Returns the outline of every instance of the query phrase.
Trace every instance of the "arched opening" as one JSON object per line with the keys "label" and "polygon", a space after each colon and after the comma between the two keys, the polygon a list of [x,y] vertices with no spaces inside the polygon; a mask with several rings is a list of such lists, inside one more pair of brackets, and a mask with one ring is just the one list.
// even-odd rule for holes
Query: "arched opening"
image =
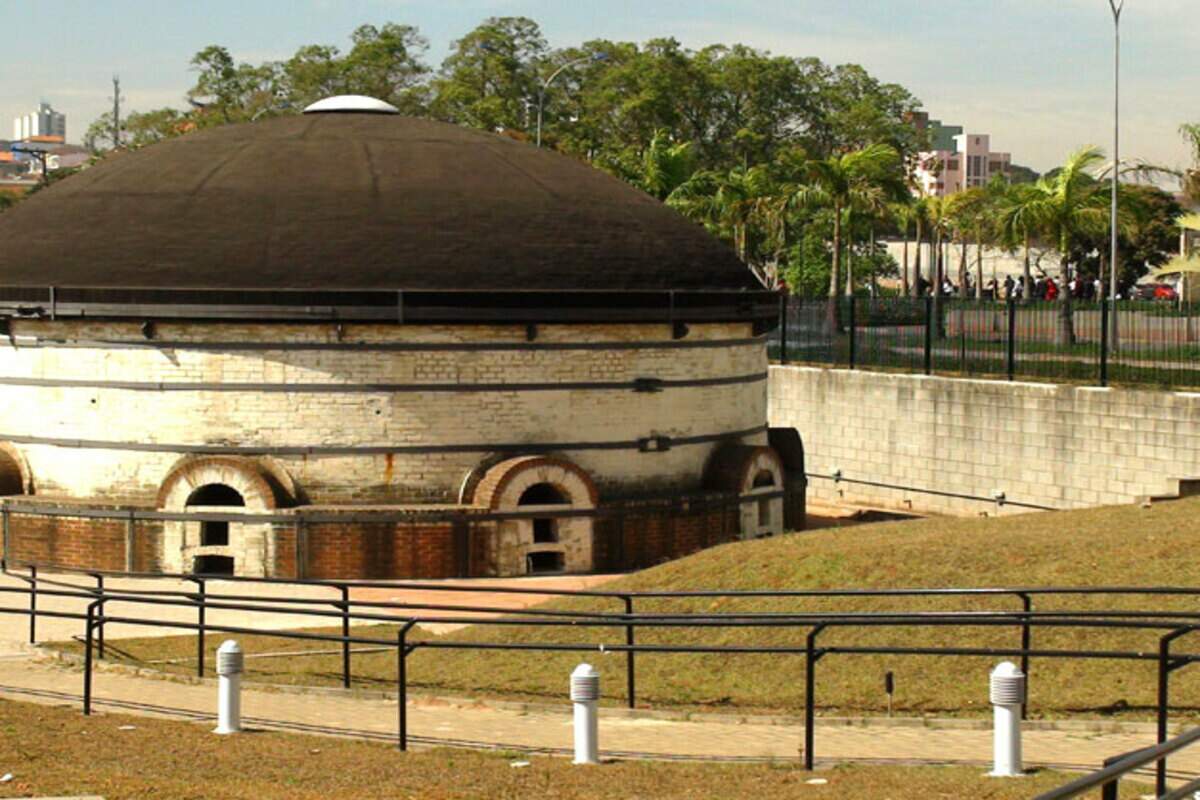
{"label": "arched opening", "polygon": [[[527,488],[521,495],[518,501],[519,506],[567,505],[569,501],[558,488],[548,483],[538,483]],[[534,544],[553,544],[559,541],[557,519],[548,517],[546,518],[533,518],[532,523]],[[535,571],[556,571],[561,570],[561,562],[557,567]],[[529,572],[534,572],[531,559]]]}
{"label": "arched opening", "polygon": [[[758,525],[764,527],[771,525],[771,498],[763,498],[758,500],[757,507]],[[752,483],[752,489],[767,489],[775,486],[775,481],[773,473],[769,470],[764,469],[759,471],[755,476]]]}
{"label": "arched opening", "polygon": [[[185,505],[189,507],[215,506],[220,507],[245,507],[245,501],[242,495],[231,487],[221,484],[207,484],[194,490],[188,497]],[[229,521],[201,521],[200,526],[200,546],[229,546]],[[228,574],[232,574],[232,559],[229,559],[229,570]],[[199,563],[202,557],[197,559],[197,571],[199,571]]]}

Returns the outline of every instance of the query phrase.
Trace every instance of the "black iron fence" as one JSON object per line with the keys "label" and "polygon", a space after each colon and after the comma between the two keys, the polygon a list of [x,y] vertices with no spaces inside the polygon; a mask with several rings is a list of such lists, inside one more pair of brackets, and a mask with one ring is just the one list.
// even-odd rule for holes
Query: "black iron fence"
{"label": "black iron fence", "polygon": [[[0,613],[29,615],[31,641],[35,641],[37,617],[76,620],[83,623],[84,667],[82,699],[84,714],[91,713],[94,657],[103,658],[105,625],[169,628],[196,634],[199,642],[197,672],[203,675],[204,634],[214,632],[336,643],[343,645],[345,678],[349,682],[351,644],[395,650],[398,700],[397,745],[406,750],[409,740],[406,704],[409,685],[407,658],[417,649],[594,653],[598,651],[626,654],[629,702],[635,698],[635,654],[670,653],[726,657],[741,654],[802,655],[805,667],[803,764],[812,770],[815,760],[816,668],[825,656],[880,655],[1020,658],[1027,675],[1031,659],[1103,659],[1121,662],[1154,662],[1157,666],[1157,742],[1167,743],[1171,674],[1200,660],[1200,654],[1172,651],[1173,641],[1200,630],[1200,611],[1033,609],[1033,598],[1074,597],[1200,597],[1200,589],[1181,587],[1042,587],[1034,588],[609,592],[487,587],[484,591],[614,600],[620,610],[584,612],[537,608],[518,610],[490,605],[428,604],[354,600],[348,590],[358,585],[467,595],[480,589],[441,584],[371,583],[221,577],[224,581],[320,586],[336,592],[333,598],[260,597],[212,592],[202,576],[163,576],[197,581],[196,592],[118,588],[104,585],[105,573],[77,571],[95,581],[94,587],[46,577],[49,567],[3,565],[4,571],[26,585],[0,587],[0,598],[18,604],[0,603]],[[807,612],[649,613],[635,611],[634,602],[652,598],[873,598],[982,597],[1011,597],[1020,602],[1020,610]],[[931,628],[959,634],[970,629],[1001,628],[1020,632],[1020,646],[1004,647],[849,645],[819,643],[820,634],[833,629],[864,628]],[[803,646],[772,644],[722,645],[717,635],[706,644],[639,644],[636,630],[669,628],[719,629],[792,629],[805,635]],[[422,624],[471,624],[500,631],[517,627],[580,630],[579,642],[479,641],[412,639],[413,627]],[[1037,630],[1118,630],[1159,636],[1157,649],[1035,648],[1031,636]],[[209,623],[209,610],[309,617],[315,625],[341,620],[339,633]],[[387,622],[398,626],[394,638],[355,634],[352,624],[376,625]],[[1164,747],[1139,764],[1156,761],[1160,795],[1165,789],[1168,754],[1178,748]],[[38,596],[78,601],[83,610],[38,609]],[[196,622],[163,619],[161,610],[167,607],[195,610]],[[623,631],[623,639],[597,645],[595,630]],[[108,604],[132,605],[143,613],[111,613]],[[444,616],[448,611],[469,612],[469,616]]]}
{"label": "black iron fence", "polygon": [[1164,388],[1200,386],[1200,305],[1139,301],[1011,301],[1005,302],[947,297],[844,298],[808,300],[784,296],[780,299],[780,324],[768,339],[771,357],[783,363],[793,362],[872,370],[1109,385],[1115,383]]}

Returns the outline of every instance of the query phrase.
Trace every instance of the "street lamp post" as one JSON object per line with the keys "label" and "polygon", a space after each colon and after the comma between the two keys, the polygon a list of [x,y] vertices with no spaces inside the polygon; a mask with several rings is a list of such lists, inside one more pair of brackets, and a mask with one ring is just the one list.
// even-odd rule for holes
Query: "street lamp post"
{"label": "street lamp post", "polygon": [[1111,178],[1110,255],[1110,274],[1111,334],[1110,346],[1115,350],[1118,344],[1118,312],[1116,302],[1118,298],[1117,286],[1118,266],[1118,185],[1120,174],[1119,132],[1120,64],[1120,20],[1125,0],[1109,0],[1114,24],[1114,118],[1113,141],[1113,170]]}
{"label": "street lamp post", "polygon": [[590,61],[603,61],[607,59],[607,53],[598,52],[574,60],[562,65],[549,76],[543,83],[539,91],[536,132],[536,147],[541,148],[544,104],[546,94],[551,84],[559,74],[568,68]]}

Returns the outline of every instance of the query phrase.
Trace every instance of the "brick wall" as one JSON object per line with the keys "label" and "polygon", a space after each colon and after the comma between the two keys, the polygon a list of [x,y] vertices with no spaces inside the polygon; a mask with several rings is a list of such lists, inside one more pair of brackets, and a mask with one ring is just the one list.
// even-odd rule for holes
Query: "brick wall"
{"label": "brick wall", "polygon": [[[447,578],[460,576],[462,537],[457,535],[452,522],[416,523],[368,523],[354,522],[310,524],[304,528],[304,553],[305,577],[331,579]],[[286,547],[277,547],[277,551],[284,559],[291,558],[294,572],[294,557],[285,553]],[[278,568],[283,575],[287,564],[279,563]]]}
{"label": "brick wall", "polygon": [[9,525],[9,552],[4,556],[13,561],[76,568],[89,568],[105,570],[125,570],[125,522],[120,520],[102,520],[72,517],[38,517],[11,513]]}
{"label": "brick wall", "polygon": [[632,501],[615,507],[607,506],[606,511],[611,512],[595,521],[595,555],[596,571],[640,569],[684,556],[714,545],[739,539],[739,508],[730,495],[728,507],[706,507],[699,503],[686,509],[661,503]]}
{"label": "brick wall", "polygon": [[[657,434],[681,437],[749,429],[765,423],[765,382],[679,388],[651,394],[624,390],[414,392],[410,391],[304,392],[260,391],[252,385],[346,384],[357,387],[402,384],[625,382],[648,377],[665,379],[728,378],[767,371],[766,352],[761,342],[683,349],[668,348],[553,350],[220,350],[221,341],[337,344],[339,336],[332,325],[226,325],[159,322],[160,340],[203,343],[204,347],[161,350],[145,340],[135,323],[16,320],[15,336],[81,341],[72,348],[13,346],[0,337],[0,377],[181,384],[251,384],[229,391],[131,389],[118,387],[6,385],[0,416],[0,441],[5,435],[140,443],[217,444],[297,447],[632,440]],[[477,451],[278,458],[306,495],[304,501],[316,504],[456,502],[463,476],[485,456]],[[80,498],[131,498],[151,504],[181,453],[21,444],[40,493]],[[607,491],[629,486],[696,490],[712,444],[696,444],[654,453],[584,450],[565,453]],[[344,343],[474,344],[499,342],[524,347],[524,326],[416,326],[347,325]],[[536,344],[671,342],[667,325],[541,325]],[[737,340],[750,335],[748,324],[693,324],[688,340]],[[131,342],[139,346],[109,348],[87,344],[99,340]]]}
{"label": "brick wall", "polygon": [[[1200,394],[961,379],[785,366],[772,367],[769,394],[770,425],[796,427],[804,441],[808,472],[828,474],[839,468],[846,478],[988,497],[1001,489],[1009,500],[1060,508],[1073,508],[1133,502],[1137,497],[1174,491],[1171,479],[1200,476]],[[809,482],[810,498],[936,513],[972,514],[995,511],[993,504],[816,479]],[[1022,511],[1007,505],[1002,513]]]}

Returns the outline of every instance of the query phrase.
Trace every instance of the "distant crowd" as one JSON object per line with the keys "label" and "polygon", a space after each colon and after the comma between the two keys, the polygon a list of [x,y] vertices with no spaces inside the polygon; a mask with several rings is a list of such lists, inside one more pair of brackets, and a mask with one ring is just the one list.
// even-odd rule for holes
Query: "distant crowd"
{"label": "distant crowd", "polygon": [[[1000,284],[994,277],[986,283],[981,294],[984,299],[1020,300],[1025,298],[1024,282],[1008,274]],[[1104,283],[1098,279],[1090,280],[1074,277],[1065,286],[1071,298],[1085,301],[1104,297]],[[1029,289],[1029,299],[1051,301],[1061,299],[1064,293],[1058,282],[1046,275],[1032,280]],[[968,275],[962,287],[946,277],[940,288],[940,295],[946,297],[962,296],[975,297],[975,286]],[[918,275],[916,286],[917,296],[932,296],[932,282]]]}

